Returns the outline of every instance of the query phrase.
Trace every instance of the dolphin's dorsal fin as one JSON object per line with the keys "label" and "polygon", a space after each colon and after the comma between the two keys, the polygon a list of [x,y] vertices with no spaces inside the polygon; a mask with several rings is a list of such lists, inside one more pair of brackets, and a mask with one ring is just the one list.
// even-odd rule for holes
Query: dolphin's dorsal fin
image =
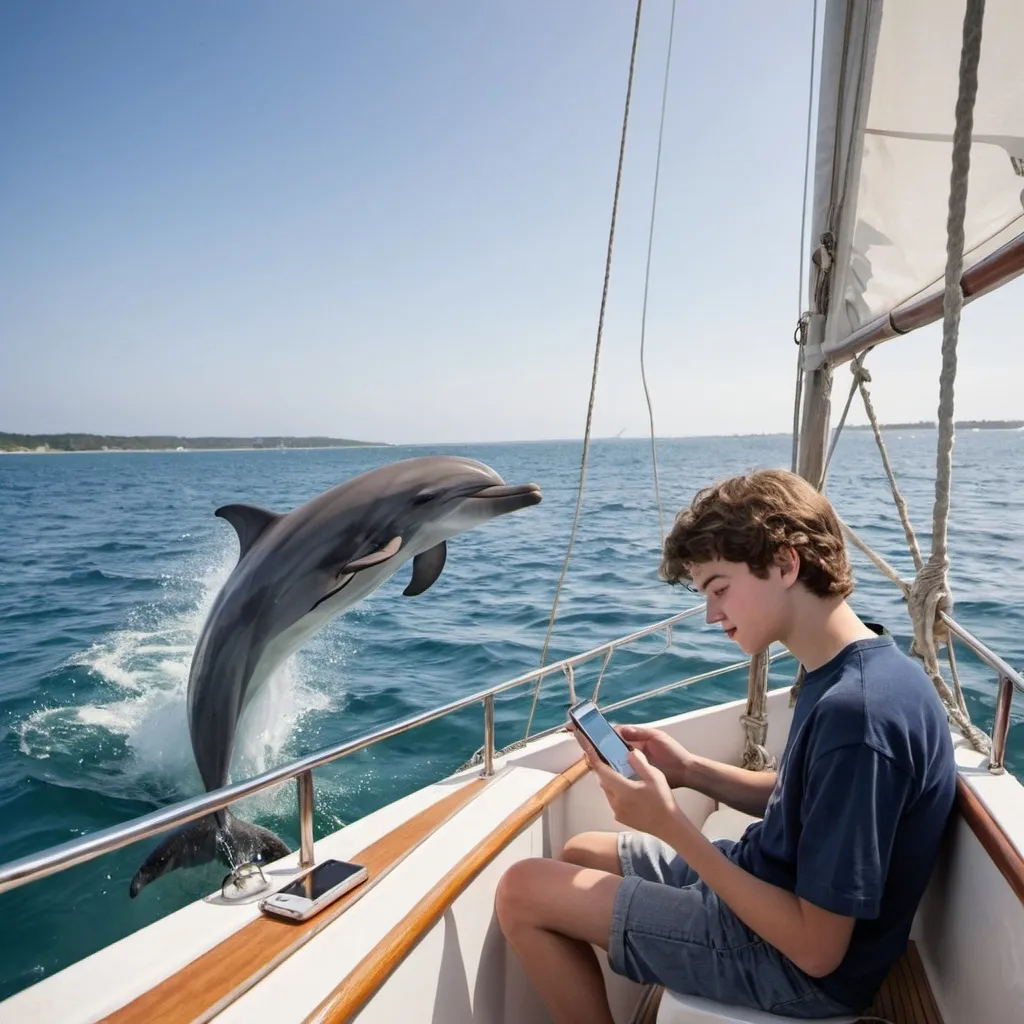
{"label": "dolphin's dorsal fin", "polygon": [[408,597],[417,596],[427,590],[439,577],[444,567],[446,560],[446,542],[442,540],[439,544],[415,556],[413,563],[413,573],[410,582],[402,594]]}
{"label": "dolphin's dorsal fin", "polygon": [[239,559],[240,561],[265,531],[281,518],[280,514],[256,506],[245,504],[232,504],[217,508],[215,515],[226,520],[233,526],[238,536],[240,545]]}
{"label": "dolphin's dorsal fin", "polygon": [[389,541],[386,545],[378,550],[347,563],[339,570],[339,574],[354,573],[381,563],[394,556],[400,549],[403,539],[399,536]]}

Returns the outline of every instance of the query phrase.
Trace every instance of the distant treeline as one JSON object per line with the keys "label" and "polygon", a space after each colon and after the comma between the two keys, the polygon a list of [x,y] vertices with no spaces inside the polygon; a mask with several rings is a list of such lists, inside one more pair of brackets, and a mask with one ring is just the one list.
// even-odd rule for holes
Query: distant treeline
{"label": "distant treeline", "polygon": [[[955,422],[956,429],[1017,429],[1024,426],[1024,420],[960,420]],[[918,421],[903,423],[888,423],[880,425],[882,429],[892,430],[925,429],[936,429],[938,424],[934,421]],[[871,430],[869,423],[864,425],[846,426],[847,430]]]}
{"label": "distant treeline", "polygon": [[228,449],[325,448],[375,445],[375,442],[326,437],[189,437],[167,436],[123,436],[74,433],[43,435],[8,433],[0,432],[0,451],[37,451],[76,452],[113,450],[117,451]]}

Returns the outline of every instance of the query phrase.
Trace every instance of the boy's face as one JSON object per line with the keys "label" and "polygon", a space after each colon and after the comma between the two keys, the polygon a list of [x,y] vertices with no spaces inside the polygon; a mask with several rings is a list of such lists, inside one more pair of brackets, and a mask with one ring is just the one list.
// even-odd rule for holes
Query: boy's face
{"label": "boy's face", "polygon": [[723,630],[746,654],[751,655],[782,639],[787,631],[791,581],[788,570],[775,564],[769,570],[767,579],[754,575],[746,564],[717,559],[688,566],[695,588],[705,596],[707,604],[706,621],[710,624],[720,624]]}

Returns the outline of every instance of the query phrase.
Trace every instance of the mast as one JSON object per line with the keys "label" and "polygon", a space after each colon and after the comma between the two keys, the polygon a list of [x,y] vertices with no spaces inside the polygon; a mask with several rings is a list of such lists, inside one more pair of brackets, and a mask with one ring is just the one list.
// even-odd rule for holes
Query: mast
{"label": "mast", "polygon": [[810,312],[802,326],[801,353],[803,372],[803,401],[798,442],[797,472],[817,488],[821,485],[831,414],[832,363],[824,351],[837,258],[846,236],[855,228],[844,215],[843,202],[857,169],[866,103],[862,103],[863,83],[870,79],[881,16],[881,5],[857,0],[828,0],[824,22],[818,98],[818,118],[811,231],[815,244],[810,263]]}

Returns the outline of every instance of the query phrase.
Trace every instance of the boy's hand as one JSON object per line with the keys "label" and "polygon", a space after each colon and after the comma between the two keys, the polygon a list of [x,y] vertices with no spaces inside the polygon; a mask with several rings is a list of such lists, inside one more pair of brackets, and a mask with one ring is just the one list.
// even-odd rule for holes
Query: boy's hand
{"label": "boy's hand", "polygon": [[638,725],[623,725],[615,728],[619,735],[629,745],[643,752],[649,764],[658,769],[664,774],[671,788],[678,788],[688,785],[686,778],[687,765],[693,759],[689,751],[665,732],[661,730]]}
{"label": "boy's hand", "polygon": [[638,775],[638,779],[627,779],[605,763],[582,732],[570,726],[582,748],[589,766],[596,776],[617,821],[629,828],[662,837],[668,824],[682,816],[672,794],[671,788],[664,774],[650,763],[640,750],[635,749],[629,753],[628,759],[631,766]]}

